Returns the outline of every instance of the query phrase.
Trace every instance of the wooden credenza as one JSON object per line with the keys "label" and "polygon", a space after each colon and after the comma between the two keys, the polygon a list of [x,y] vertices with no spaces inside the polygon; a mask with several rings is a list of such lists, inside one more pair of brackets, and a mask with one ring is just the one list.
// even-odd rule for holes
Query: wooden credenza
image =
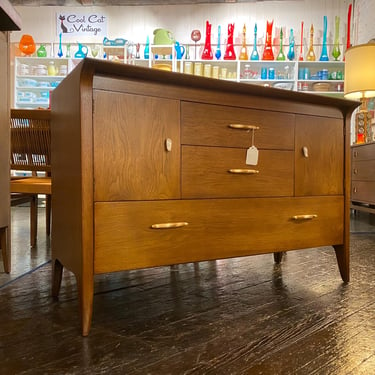
{"label": "wooden credenza", "polygon": [[352,160],[351,169],[352,184],[351,195],[351,208],[357,210],[375,213],[375,142],[353,145],[351,148],[351,156]]}
{"label": "wooden credenza", "polygon": [[[53,294],[58,296],[63,266],[69,269],[76,275],[81,304],[82,334],[88,335],[91,322],[95,275],[108,272],[275,252],[276,261],[282,251],[332,245],[335,250],[342,280],[349,281],[350,146],[349,141],[350,116],[357,103],[344,100],[166,72],[89,59],[85,59],[52,93],[52,112],[53,224],[52,228]],[[260,151],[257,165],[246,165],[246,151],[253,143]]]}

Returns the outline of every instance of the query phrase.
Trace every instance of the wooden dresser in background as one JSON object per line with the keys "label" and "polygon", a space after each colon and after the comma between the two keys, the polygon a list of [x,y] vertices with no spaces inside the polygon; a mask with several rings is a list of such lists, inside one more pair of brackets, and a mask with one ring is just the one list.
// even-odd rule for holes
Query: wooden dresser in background
{"label": "wooden dresser in background", "polygon": [[10,69],[9,32],[15,30],[20,30],[21,26],[21,22],[20,17],[8,0],[0,0],[0,80],[2,93],[0,103],[0,138],[1,142],[0,149],[0,247],[4,264],[4,271],[10,272],[11,263],[10,242],[10,149]]}
{"label": "wooden dresser in background", "polygon": [[351,168],[352,172],[351,174],[352,180],[351,203],[351,208],[356,210],[369,212],[371,213],[375,213],[375,142],[370,143],[353,145],[351,148],[352,162]]}
{"label": "wooden dresser in background", "polygon": [[[82,333],[87,336],[91,322],[95,275],[108,272],[275,252],[277,260],[281,251],[333,245],[342,279],[349,281],[350,131],[350,116],[357,102],[166,72],[85,58],[52,94],[52,161],[53,175],[52,216],[53,295],[58,296],[63,267],[70,269],[76,276],[81,304]],[[246,150],[253,144],[260,150],[257,165],[246,165]]]}

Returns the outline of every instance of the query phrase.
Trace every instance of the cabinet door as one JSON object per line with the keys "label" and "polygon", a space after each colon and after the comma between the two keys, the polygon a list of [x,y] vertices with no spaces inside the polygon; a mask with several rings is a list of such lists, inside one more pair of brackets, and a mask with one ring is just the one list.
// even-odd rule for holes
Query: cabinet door
{"label": "cabinet door", "polygon": [[342,120],[315,116],[305,116],[301,115],[296,117],[295,162],[295,196],[320,195],[343,195],[344,163],[344,151],[343,124]]}
{"label": "cabinet door", "polygon": [[[179,102],[175,100],[96,90],[94,94],[94,175],[95,179],[94,192],[96,201],[125,200],[171,199],[180,197],[180,148],[179,125]],[[166,147],[167,139],[170,147]]]}

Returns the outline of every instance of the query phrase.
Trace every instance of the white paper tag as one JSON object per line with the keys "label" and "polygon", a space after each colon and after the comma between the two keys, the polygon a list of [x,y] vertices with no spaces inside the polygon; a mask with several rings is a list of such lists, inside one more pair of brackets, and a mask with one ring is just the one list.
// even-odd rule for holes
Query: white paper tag
{"label": "white paper tag", "polygon": [[257,165],[258,161],[258,154],[259,154],[258,150],[255,146],[251,146],[251,147],[247,149],[246,160],[246,164],[249,165]]}

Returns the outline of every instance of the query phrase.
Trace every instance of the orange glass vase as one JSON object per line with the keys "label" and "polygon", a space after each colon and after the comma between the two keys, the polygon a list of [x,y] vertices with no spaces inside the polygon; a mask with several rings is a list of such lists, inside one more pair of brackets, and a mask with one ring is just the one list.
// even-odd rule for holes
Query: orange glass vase
{"label": "orange glass vase", "polygon": [[26,55],[31,55],[35,52],[36,48],[35,42],[34,41],[31,35],[25,34],[21,37],[19,44],[19,47],[20,51]]}

